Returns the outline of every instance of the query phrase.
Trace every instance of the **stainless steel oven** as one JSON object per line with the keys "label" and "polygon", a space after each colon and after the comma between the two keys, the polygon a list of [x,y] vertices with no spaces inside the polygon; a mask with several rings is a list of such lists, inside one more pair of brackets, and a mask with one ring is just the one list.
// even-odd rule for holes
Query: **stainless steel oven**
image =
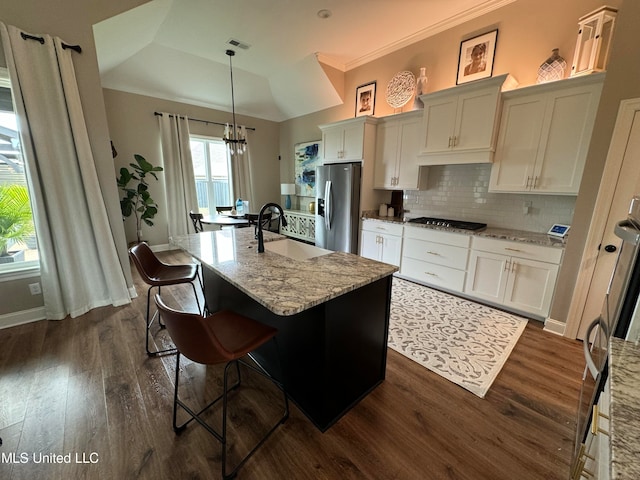
{"label": "stainless steel oven", "polygon": [[[615,233],[622,241],[616,262],[603,303],[601,314],[588,328],[584,338],[585,368],[578,407],[576,435],[572,464],[572,472],[580,461],[581,453],[590,426],[593,407],[597,402],[606,382],[608,371],[608,345],[611,336],[636,341],[640,330],[640,320],[636,320],[640,313],[638,301],[640,289],[640,196],[635,196],[631,203],[628,218],[617,223]],[[604,248],[615,248],[613,245]]]}

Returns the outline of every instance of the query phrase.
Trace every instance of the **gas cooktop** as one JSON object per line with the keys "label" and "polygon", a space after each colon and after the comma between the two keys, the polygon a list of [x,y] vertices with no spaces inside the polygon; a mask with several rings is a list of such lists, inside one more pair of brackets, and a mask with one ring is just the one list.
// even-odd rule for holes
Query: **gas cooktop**
{"label": "gas cooktop", "polygon": [[483,223],[472,222],[438,218],[428,217],[419,217],[408,220],[409,223],[417,223],[426,225],[430,225],[447,228],[469,230],[481,230],[487,227],[487,224]]}

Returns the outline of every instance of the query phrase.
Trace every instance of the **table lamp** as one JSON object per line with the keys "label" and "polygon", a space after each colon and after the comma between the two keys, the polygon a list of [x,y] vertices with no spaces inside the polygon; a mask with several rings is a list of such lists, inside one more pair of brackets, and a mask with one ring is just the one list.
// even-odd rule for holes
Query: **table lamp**
{"label": "table lamp", "polygon": [[285,208],[290,210],[291,206],[291,199],[290,195],[292,195],[296,193],[295,184],[281,184],[281,194],[286,196],[285,201]]}

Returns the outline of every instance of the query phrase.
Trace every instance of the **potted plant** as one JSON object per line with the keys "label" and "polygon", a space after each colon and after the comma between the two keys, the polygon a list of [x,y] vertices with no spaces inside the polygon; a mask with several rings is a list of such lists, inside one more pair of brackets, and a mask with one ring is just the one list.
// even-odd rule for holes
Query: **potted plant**
{"label": "potted plant", "polygon": [[10,263],[17,260],[15,254],[12,256],[8,250],[11,244],[26,241],[34,232],[32,213],[27,187],[23,185],[13,184],[8,185],[0,185],[0,263]]}
{"label": "potted plant", "polygon": [[[117,180],[118,186],[125,192],[125,196],[120,200],[120,204],[122,213],[125,218],[134,214],[136,221],[137,242],[140,243],[142,239],[142,221],[150,226],[154,226],[152,220],[158,212],[157,205],[150,195],[147,180],[147,175],[152,175],[157,181],[158,179],[156,172],[164,171],[162,167],[154,166],[139,154],[133,154],[137,163],[129,163],[133,170],[131,171],[125,167],[120,168],[120,176]],[[132,186],[128,185],[133,181]]]}

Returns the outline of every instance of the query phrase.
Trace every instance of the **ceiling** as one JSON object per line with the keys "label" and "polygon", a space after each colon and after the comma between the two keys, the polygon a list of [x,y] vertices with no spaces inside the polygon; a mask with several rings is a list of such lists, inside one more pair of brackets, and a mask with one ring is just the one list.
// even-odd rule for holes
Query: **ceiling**
{"label": "ceiling", "polygon": [[[93,26],[100,73],[103,87],[231,112],[231,93],[228,48],[237,51],[232,59],[236,113],[274,121],[282,121],[341,104],[343,99],[325,73],[322,64],[344,72],[398,49],[505,5],[516,0],[155,0]],[[250,46],[247,50],[227,44],[232,38]],[[331,11],[329,18],[320,18],[318,12],[324,9]]]}

